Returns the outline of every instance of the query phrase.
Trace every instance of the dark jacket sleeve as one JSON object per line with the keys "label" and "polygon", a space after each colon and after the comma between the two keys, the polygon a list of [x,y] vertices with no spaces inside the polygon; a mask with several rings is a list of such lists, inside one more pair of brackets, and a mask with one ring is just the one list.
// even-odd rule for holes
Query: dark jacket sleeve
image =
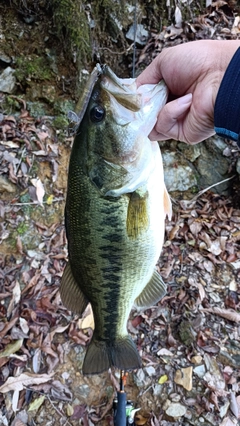
{"label": "dark jacket sleeve", "polygon": [[214,113],[214,128],[216,133],[221,136],[227,138],[237,141],[239,148],[240,146],[240,48],[238,48],[231,61],[225,73],[218,92],[215,104]]}

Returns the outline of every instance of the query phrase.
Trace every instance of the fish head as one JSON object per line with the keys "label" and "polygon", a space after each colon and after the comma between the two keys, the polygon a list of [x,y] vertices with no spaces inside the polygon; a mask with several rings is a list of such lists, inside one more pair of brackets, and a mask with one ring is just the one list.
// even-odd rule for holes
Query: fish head
{"label": "fish head", "polygon": [[123,164],[134,161],[138,157],[141,150],[141,146],[144,142],[143,139],[146,138],[156,123],[158,112],[166,102],[168,93],[167,85],[162,81],[158,85],[146,84],[137,88],[135,79],[120,79],[109,68],[105,66],[100,80],[95,87],[92,94],[88,111],[89,122],[95,134],[94,141],[94,151],[96,152],[108,161],[119,164]]}
{"label": "fish head", "polygon": [[158,112],[166,102],[168,94],[167,87],[163,80],[158,85],[148,84],[137,87],[135,79],[120,79],[108,67],[104,65],[102,74],[98,79],[92,91],[83,121],[79,128],[79,133],[87,135],[87,167],[89,177],[97,186],[103,195],[118,196],[133,191],[146,182],[154,166],[154,159],[156,151],[148,138],[148,135],[156,123]]}

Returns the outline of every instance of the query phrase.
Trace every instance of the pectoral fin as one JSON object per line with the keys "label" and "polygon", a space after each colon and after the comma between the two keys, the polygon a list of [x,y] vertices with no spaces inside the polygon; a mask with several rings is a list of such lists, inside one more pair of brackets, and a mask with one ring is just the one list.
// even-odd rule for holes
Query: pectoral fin
{"label": "pectoral fin", "polygon": [[167,215],[169,220],[171,220],[172,214],[172,205],[169,194],[164,184],[164,211],[165,215]]}
{"label": "pectoral fin", "polygon": [[69,263],[67,263],[62,278],[60,288],[60,295],[63,303],[66,308],[78,314],[82,315],[87,306],[89,302],[79,287],[77,283],[72,274],[71,267]]}
{"label": "pectoral fin", "polygon": [[127,217],[127,233],[130,238],[137,238],[142,232],[147,230],[149,225],[149,220],[147,208],[147,201],[148,195],[147,191],[143,196],[136,191],[129,195],[129,201]]}
{"label": "pectoral fin", "polygon": [[155,269],[152,276],[152,277],[147,285],[142,292],[135,300],[134,305],[138,308],[147,308],[152,306],[156,304],[166,293],[166,286],[161,277]]}

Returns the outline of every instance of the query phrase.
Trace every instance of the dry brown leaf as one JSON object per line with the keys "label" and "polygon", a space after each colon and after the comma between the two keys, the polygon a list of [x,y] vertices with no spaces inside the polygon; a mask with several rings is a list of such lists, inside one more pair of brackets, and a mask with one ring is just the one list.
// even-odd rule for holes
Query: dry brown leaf
{"label": "dry brown leaf", "polygon": [[19,418],[15,418],[11,424],[11,426],[26,426],[26,423],[25,423],[21,420]]}
{"label": "dry brown leaf", "polygon": [[31,181],[33,185],[36,189],[36,194],[38,202],[42,205],[43,201],[43,196],[44,198],[45,192],[44,187],[40,179],[38,178],[34,179],[31,179]]}
{"label": "dry brown leaf", "polygon": [[13,308],[19,303],[21,295],[21,291],[19,282],[17,281],[16,280],[15,285],[12,291],[12,298],[9,304],[9,306],[7,312],[7,316],[9,317],[12,312]]}
{"label": "dry brown leaf", "polygon": [[49,374],[39,374],[23,373],[19,376],[15,377],[9,377],[5,383],[0,387],[0,393],[5,393],[14,390],[22,390],[26,387],[28,387],[35,384],[39,384],[44,383],[52,379],[53,373]]}
{"label": "dry brown leaf", "polygon": [[135,424],[139,426],[142,426],[146,424],[148,420],[148,418],[144,417],[140,414],[136,414],[134,421]]}
{"label": "dry brown leaf", "polygon": [[205,297],[206,296],[204,288],[202,284],[197,282],[194,278],[190,277],[189,277],[188,281],[190,285],[191,285],[198,288],[199,292],[199,295],[201,302]]}
{"label": "dry brown leaf", "polygon": [[214,308],[200,308],[201,311],[218,315],[224,318],[234,322],[240,322],[240,314],[233,310],[230,310],[217,307],[212,307]]}
{"label": "dry brown leaf", "polygon": [[219,426],[236,426],[235,422],[234,424],[233,421],[228,417],[226,417],[223,421]]}

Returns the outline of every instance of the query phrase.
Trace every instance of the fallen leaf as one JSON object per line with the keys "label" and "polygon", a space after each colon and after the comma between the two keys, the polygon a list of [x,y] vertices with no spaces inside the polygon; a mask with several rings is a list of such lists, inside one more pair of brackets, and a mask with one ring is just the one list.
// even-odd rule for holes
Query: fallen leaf
{"label": "fallen leaf", "polygon": [[74,411],[74,410],[73,406],[68,403],[67,406],[66,413],[67,411],[67,416],[70,417],[73,415]]}
{"label": "fallen leaf", "polygon": [[83,404],[81,405],[75,405],[73,409],[73,412],[71,416],[71,420],[78,420],[82,419],[86,412],[86,410],[87,406]]}
{"label": "fallen leaf", "polygon": [[134,419],[134,421],[135,425],[142,426],[146,424],[147,424],[148,418],[144,417],[140,414],[137,414]]}
{"label": "fallen leaf", "polygon": [[237,401],[235,393],[231,391],[230,394],[230,409],[235,417],[238,418],[239,414],[238,404]]}
{"label": "fallen leaf", "polygon": [[36,348],[34,355],[32,359],[32,364],[34,373],[38,373],[40,369],[41,361],[42,357],[41,350],[40,348]]}
{"label": "fallen leaf", "polygon": [[226,417],[223,421],[219,426],[236,426],[235,422],[234,424],[233,421],[228,417]]}
{"label": "fallen leaf", "polygon": [[16,420],[15,418],[11,425],[12,426],[27,426],[26,423],[24,423],[19,419],[16,418]]}
{"label": "fallen leaf", "polygon": [[5,349],[1,352],[0,353],[0,358],[7,357],[16,352],[20,349],[23,343],[23,339],[19,339],[7,345]]}
{"label": "fallen leaf", "polygon": [[19,376],[15,377],[9,377],[5,383],[1,386],[0,387],[0,393],[5,393],[14,390],[19,390],[19,391],[24,389],[24,387],[28,387],[35,384],[39,384],[44,383],[52,379],[53,373],[49,374],[39,374],[23,373]]}
{"label": "fallen leaf", "polygon": [[19,390],[14,390],[12,397],[12,409],[15,413],[17,410],[19,399]]}
{"label": "fallen leaf", "polygon": [[34,411],[39,409],[43,403],[45,399],[45,395],[43,395],[39,397],[34,400],[29,406],[28,411]]}
{"label": "fallen leaf", "polygon": [[17,281],[16,280],[15,285],[12,291],[12,298],[9,304],[9,306],[7,312],[7,316],[9,317],[12,312],[13,308],[19,303],[21,295],[21,291],[19,282]]}
{"label": "fallen leaf", "polygon": [[166,375],[164,375],[160,377],[158,381],[159,384],[163,384],[168,380],[168,376]]}
{"label": "fallen leaf", "polygon": [[200,308],[200,310],[204,312],[211,313],[218,315],[224,318],[234,322],[240,322],[240,314],[233,310],[230,310],[217,307],[212,307],[214,308]]}
{"label": "fallen leaf", "polygon": [[86,315],[82,316],[84,317],[80,319],[78,323],[78,327],[81,329],[85,329],[90,328],[94,330],[95,325],[94,324],[94,319],[92,309],[90,303],[86,309]]}
{"label": "fallen leaf", "polygon": [[36,189],[36,194],[38,202],[42,205],[43,201],[43,196],[44,198],[45,192],[44,187],[40,179],[38,178],[33,178],[35,179],[31,179],[31,182]]}

